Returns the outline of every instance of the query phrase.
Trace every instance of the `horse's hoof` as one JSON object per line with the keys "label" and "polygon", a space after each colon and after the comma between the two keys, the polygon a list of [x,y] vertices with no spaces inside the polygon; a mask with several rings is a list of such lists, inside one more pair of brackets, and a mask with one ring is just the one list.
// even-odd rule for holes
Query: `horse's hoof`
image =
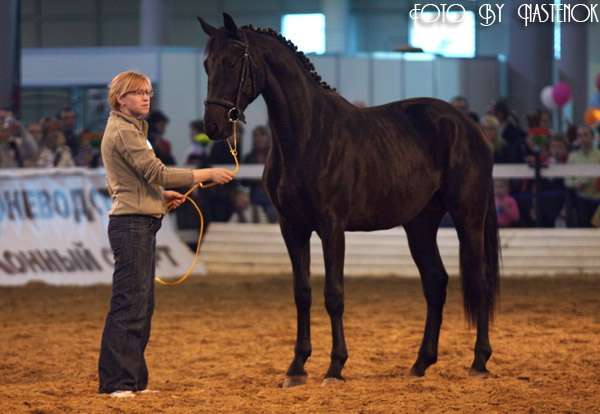
{"label": "horse's hoof", "polygon": [[283,388],[288,388],[303,385],[305,385],[307,381],[307,376],[305,375],[298,375],[296,376],[286,376],[286,377],[282,385]]}
{"label": "horse's hoof", "polygon": [[469,374],[474,377],[488,378],[491,374],[490,373],[487,369],[481,370],[471,367],[469,370]]}
{"label": "horse's hoof", "polygon": [[413,377],[421,377],[425,376],[425,370],[421,368],[418,368],[413,366],[410,370],[409,374]]}
{"label": "horse's hoof", "polygon": [[341,384],[345,383],[345,380],[343,379],[332,377],[328,377],[323,380],[321,385],[324,386],[339,384]]}

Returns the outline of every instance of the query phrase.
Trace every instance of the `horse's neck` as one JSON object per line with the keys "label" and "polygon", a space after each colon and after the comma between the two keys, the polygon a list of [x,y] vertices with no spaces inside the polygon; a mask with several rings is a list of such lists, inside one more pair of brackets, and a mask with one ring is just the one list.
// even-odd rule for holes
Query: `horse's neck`
{"label": "horse's neck", "polygon": [[311,129],[315,116],[313,102],[319,98],[319,94],[323,93],[321,89],[297,63],[288,63],[285,67],[269,67],[267,71],[267,79],[265,88],[262,93],[268,108],[269,120],[272,131],[274,149],[284,158],[290,160],[298,160],[303,148],[307,145],[310,138]]}

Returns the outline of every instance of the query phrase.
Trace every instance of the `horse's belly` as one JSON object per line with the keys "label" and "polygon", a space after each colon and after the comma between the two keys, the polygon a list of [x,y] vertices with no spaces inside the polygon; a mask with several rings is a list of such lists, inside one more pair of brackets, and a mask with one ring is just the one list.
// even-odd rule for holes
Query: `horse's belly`
{"label": "horse's belly", "polygon": [[367,200],[362,206],[357,206],[351,210],[347,223],[347,231],[369,231],[387,229],[403,225],[410,221],[421,212],[430,201],[437,188],[432,182],[432,186],[424,186],[418,191],[414,191],[408,192],[398,191],[386,197],[375,195]]}

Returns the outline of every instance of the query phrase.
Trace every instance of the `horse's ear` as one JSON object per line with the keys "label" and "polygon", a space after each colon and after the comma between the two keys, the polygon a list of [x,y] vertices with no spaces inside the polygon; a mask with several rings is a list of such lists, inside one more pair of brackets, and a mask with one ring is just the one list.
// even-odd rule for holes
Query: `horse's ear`
{"label": "horse's ear", "polygon": [[229,14],[225,13],[223,13],[224,22],[224,26],[227,31],[230,35],[234,37],[239,38],[239,30],[236,24],[233,19]]}
{"label": "horse's ear", "polygon": [[217,29],[206,22],[200,17],[198,15],[197,18],[203,30],[207,35],[211,37],[216,33]]}

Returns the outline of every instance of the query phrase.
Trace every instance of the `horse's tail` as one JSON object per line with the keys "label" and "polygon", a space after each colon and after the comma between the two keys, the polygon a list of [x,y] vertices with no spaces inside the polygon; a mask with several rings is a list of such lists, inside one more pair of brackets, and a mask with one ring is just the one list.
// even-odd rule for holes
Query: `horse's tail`
{"label": "horse's tail", "polygon": [[490,320],[493,320],[496,303],[499,295],[501,250],[498,227],[497,216],[494,197],[493,184],[491,184],[491,192],[489,198],[484,224],[483,234],[484,248],[484,258],[483,275],[475,274],[461,268],[464,306],[465,314],[469,323],[477,324],[478,315],[480,310],[487,311]]}
{"label": "horse's tail", "polygon": [[500,273],[501,249],[494,193],[493,182],[491,182],[491,189],[485,221],[484,232],[485,277],[485,293],[488,305],[488,313],[491,321],[493,320],[498,297],[500,290]]}

